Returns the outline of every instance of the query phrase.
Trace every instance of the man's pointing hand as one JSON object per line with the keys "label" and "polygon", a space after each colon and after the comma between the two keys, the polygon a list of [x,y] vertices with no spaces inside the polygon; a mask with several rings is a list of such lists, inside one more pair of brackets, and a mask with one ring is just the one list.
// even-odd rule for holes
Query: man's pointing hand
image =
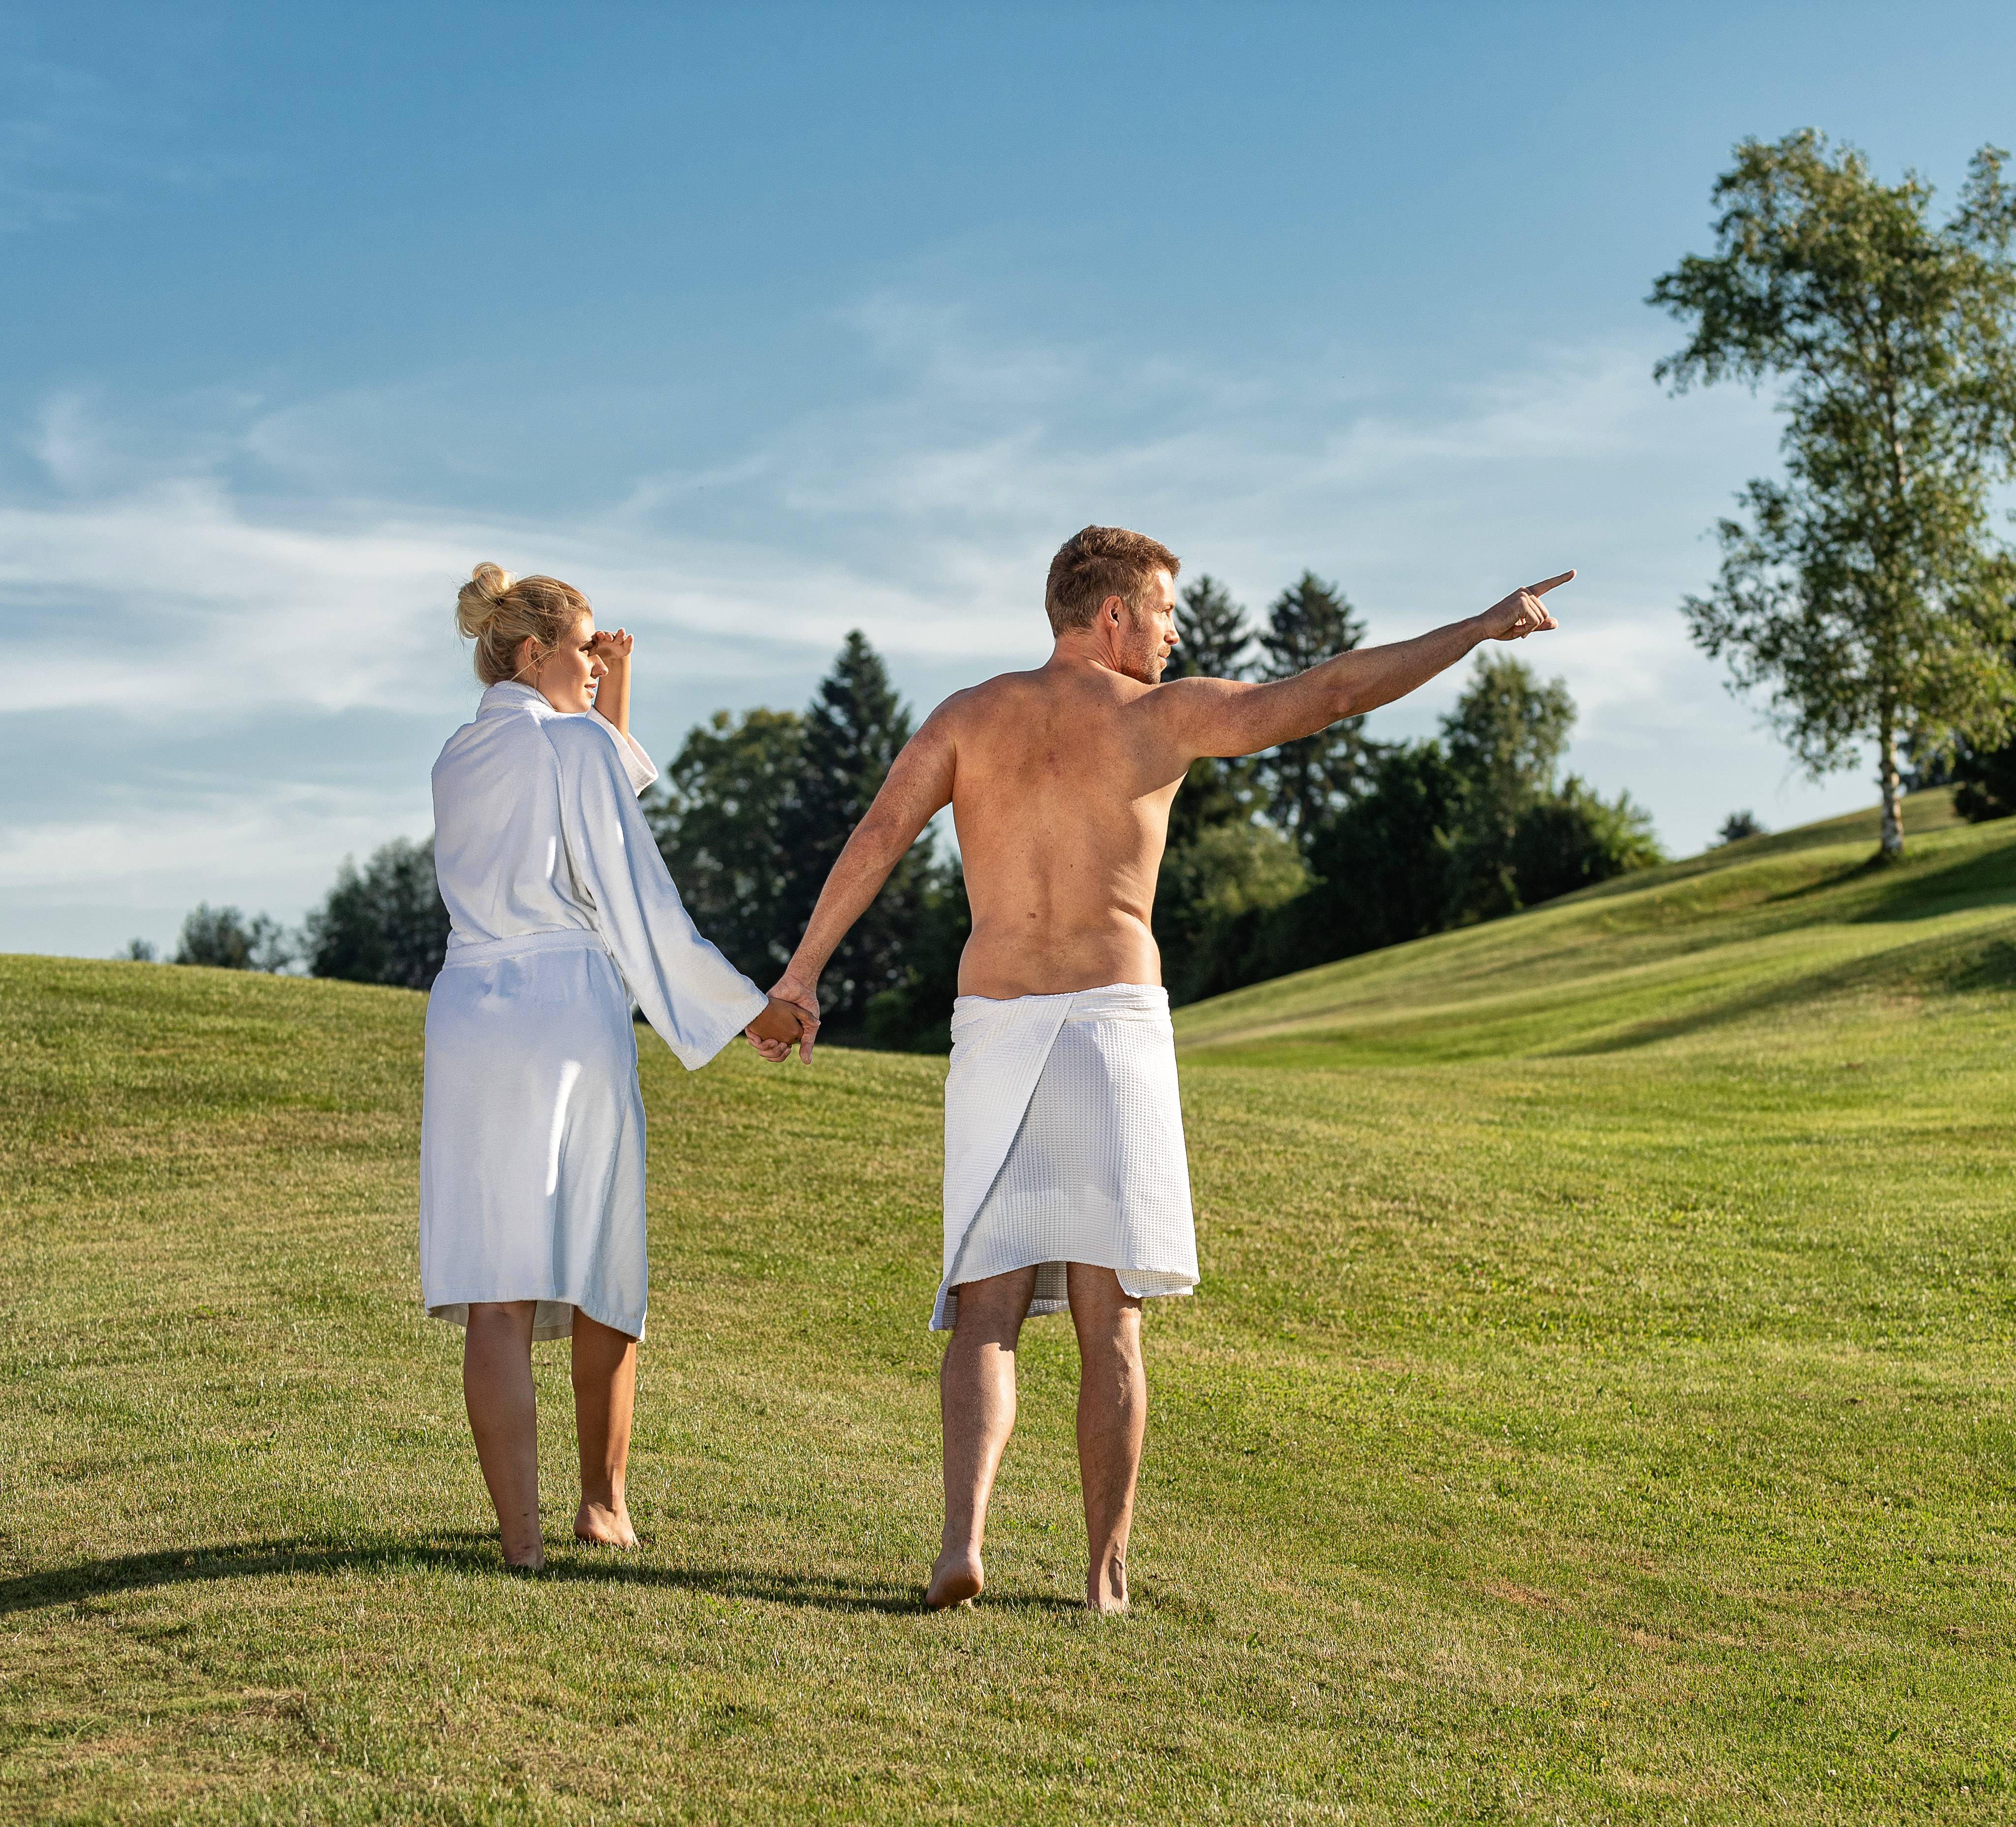
{"label": "man's pointing hand", "polygon": [[1571,580],[1577,574],[1572,570],[1511,593],[1482,614],[1488,640],[1509,640],[1521,639],[1531,633],[1553,629],[1559,625],[1540,600],[1547,593]]}

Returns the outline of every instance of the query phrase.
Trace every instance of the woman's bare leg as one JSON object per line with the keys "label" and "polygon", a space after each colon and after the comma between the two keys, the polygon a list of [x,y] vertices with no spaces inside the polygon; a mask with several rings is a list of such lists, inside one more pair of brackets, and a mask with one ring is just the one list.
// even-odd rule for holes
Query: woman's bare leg
{"label": "woman's bare leg", "polygon": [[466,1407],[481,1469],[499,1518],[504,1559],[512,1566],[535,1569],[545,1564],[538,1506],[536,1404],[531,1364],[531,1347],[536,1302],[470,1303],[466,1332],[463,1378]]}
{"label": "woman's bare leg", "polygon": [[1128,1603],[1125,1557],[1147,1411],[1147,1389],[1139,1347],[1140,1299],[1127,1295],[1111,1269],[1073,1263],[1067,1269],[1071,1310],[1081,1353],[1081,1386],[1077,1414],[1077,1437],[1089,1540],[1087,1605],[1100,1612],[1125,1610]]}
{"label": "woman's bare leg", "polygon": [[985,1585],[981,1551],[987,1504],[1003,1450],[1014,1425],[1017,1404],[1015,1353],[1021,1327],[1033,1295],[1037,1270],[1031,1267],[960,1285],[954,1333],[941,1363],[941,1387],[946,1512],[939,1555],[933,1568],[924,1602],[934,1609],[956,1605],[977,1596]]}
{"label": "woman's bare leg", "polygon": [[627,1548],[638,1545],[625,1503],[625,1476],[634,1407],[636,1340],[592,1319],[576,1308],[572,1337],[572,1375],[580,1457],[582,1500],[574,1525],[579,1540]]}

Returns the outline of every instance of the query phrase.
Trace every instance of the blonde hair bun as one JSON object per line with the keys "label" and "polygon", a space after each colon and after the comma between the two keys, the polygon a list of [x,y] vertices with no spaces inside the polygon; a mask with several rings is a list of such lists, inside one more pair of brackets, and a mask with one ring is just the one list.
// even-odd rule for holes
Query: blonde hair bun
{"label": "blonde hair bun", "polygon": [[516,579],[500,567],[488,561],[478,564],[458,593],[455,614],[458,629],[465,638],[478,640],[487,632]]}
{"label": "blonde hair bun", "polygon": [[478,677],[486,686],[519,676],[515,658],[528,637],[542,656],[568,639],[581,617],[590,613],[590,605],[582,593],[560,580],[543,575],[517,578],[492,562],[479,563],[458,593],[455,616],[459,632],[475,643],[473,661]]}

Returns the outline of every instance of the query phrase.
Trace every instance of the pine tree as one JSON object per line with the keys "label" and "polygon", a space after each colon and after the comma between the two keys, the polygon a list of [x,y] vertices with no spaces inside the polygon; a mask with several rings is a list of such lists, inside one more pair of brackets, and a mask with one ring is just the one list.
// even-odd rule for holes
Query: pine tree
{"label": "pine tree", "polygon": [[[1342,805],[1366,766],[1369,748],[1362,733],[1363,717],[1342,719],[1315,735],[1282,744],[1259,758],[1258,777],[1270,817],[1294,838],[1305,856],[1323,821]],[[1307,571],[1270,606],[1266,628],[1258,636],[1262,654],[1261,676],[1271,680],[1291,677],[1361,643],[1366,630],[1336,586]]]}
{"label": "pine tree", "polygon": [[[851,632],[804,716],[796,788],[781,817],[788,876],[781,899],[790,934],[802,931],[832,864],[870,804],[912,731],[909,716],[891,684],[883,661],[858,629]],[[891,874],[880,894],[834,954],[821,990],[827,1021],[837,1029],[859,1027],[874,996],[903,983],[906,952],[916,932],[922,887],[935,847],[928,830]]]}
{"label": "pine tree", "polygon": [[1246,676],[1252,637],[1244,611],[1218,580],[1204,573],[1183,589],[1177,622],[1179,640],[1165,673],[1165,678],[1201,676],[1239,679]]}
{"label": "pine tree", "polygon": [[[1244,610],[1216,579],[1202,574],[1183,589],[1177,622],[1179,640],[1165,672],[1165,679],[1186,677],[1244,678],[1249,669],[1252,635]],[[1193,762],[1171,809],[1168,843],[1172,853],[1191,845],[1206,831],[1247,820],[1251,815],[1253,769],[1249,761],[1206,757]]]}

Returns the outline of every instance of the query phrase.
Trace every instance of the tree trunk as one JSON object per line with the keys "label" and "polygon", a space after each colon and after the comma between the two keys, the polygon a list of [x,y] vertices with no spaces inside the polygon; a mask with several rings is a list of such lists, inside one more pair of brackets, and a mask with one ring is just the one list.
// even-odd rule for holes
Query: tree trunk
{"label": "tree trunk", "polygon": [[1886,715],[1879,733],[1879,781],[1881,794],[1881,852],[1885,859],[1896,859],[1903,854],[1903,835],[1901,818],[1902,790],[1894,723]]}

